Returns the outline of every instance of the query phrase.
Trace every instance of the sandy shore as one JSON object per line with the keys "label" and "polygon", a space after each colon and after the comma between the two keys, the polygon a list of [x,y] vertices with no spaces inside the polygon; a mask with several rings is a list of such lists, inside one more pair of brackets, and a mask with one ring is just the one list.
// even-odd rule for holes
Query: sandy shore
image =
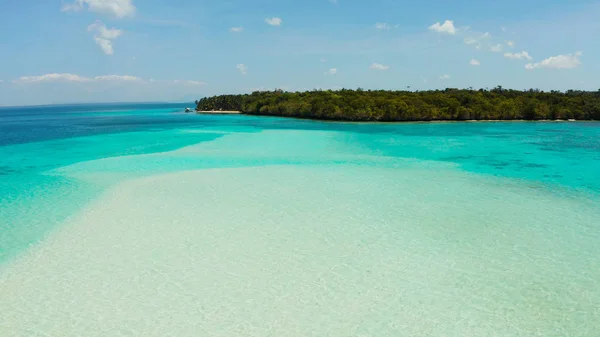
{"label": "sandy shore", "polygon": [[196,111],[196,113],[201,114],[241,114],[241,112],[239,111]]}

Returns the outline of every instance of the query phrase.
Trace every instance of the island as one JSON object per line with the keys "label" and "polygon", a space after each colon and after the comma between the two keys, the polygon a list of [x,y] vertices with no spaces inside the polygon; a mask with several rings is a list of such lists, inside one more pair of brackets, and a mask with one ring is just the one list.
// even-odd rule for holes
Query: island
{"label": "island", "polygon": [[455,121],[478,120],[600,120],[600,91],[586,91],[574,90],[545,92],[537,89],[521,90],[511,90],[499,86],[492,89],[463,89],[449,88],[442,90],[418,91],[398,91],[351,89],[331,90],[315,90],[304,92],[289,92],[281,90],[267,91],[255,91],[250,94],[224,95],[202,98],[196,102],[196,111],[206,112],[233,111],[245,114],[345,121],[379,121],[383,122],[404,121]]}

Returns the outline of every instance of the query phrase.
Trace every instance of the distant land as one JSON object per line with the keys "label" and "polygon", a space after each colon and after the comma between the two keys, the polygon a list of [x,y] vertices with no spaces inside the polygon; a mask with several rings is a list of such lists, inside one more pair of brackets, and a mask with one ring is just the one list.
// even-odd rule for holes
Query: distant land
{"label": "distant land", "polygon": [[236,95],[223,95],[203,98],[196,102],[196,111],[227,110],[239,111],[246,114],[347,121],[454,121],[479,120],[600,120],[600,90],[592,92],[575,90],[546,92],[535,89],[521,91],[506,89],[499,86],[490,90],[484,89],[475,90],[450,88],[443,90],[421,91],[349,90],[316,90],[304,92],[266,91],[257,91],[250,94]]}

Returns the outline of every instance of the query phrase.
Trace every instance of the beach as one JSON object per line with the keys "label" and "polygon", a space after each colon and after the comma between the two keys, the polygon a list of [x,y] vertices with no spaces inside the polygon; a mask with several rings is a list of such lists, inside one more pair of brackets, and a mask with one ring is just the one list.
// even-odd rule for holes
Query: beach
{"label": "beach", "polygon": [[212,111],[214,110],[208,111],[200,111],[196,110],[196,113],[201,114],[208,114],[221,115],[236,114],[240,114],[243,112],[237,111]]}

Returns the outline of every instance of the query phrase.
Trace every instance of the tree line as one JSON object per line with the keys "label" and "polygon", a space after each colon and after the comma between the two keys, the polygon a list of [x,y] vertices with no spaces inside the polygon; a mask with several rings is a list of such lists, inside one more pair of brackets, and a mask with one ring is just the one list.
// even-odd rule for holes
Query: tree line
{"label": "tree line", "polygon": [[499,86],[490,90],[478,90],[449,88],[444,90],[418,91],[354,90],[345,89],[337,90],[316,90],[304,92],[268,91],[256,91],[250,94],[236,95],[223,95],[203,98],[196,102],[198,111],[215,110],[236,110],[248,114],[332,120],[359,121],[424,121],[447,120],[538,120],[555,119],[600,120],[600,90],[594,92],[573,90],[544,92],[536,89],[522,91],[505,89]]}

